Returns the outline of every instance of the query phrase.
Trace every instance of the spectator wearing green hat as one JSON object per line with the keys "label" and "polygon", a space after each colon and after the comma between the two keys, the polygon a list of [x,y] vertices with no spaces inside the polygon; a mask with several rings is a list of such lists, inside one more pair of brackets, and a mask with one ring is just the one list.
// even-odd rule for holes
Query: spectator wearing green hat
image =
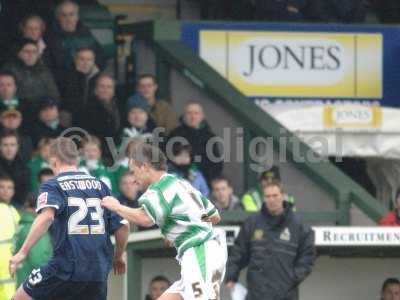
{"label": "spectator wearing green hat", "polygon": [[[268,170],[262,172],[259,177],[259,182],[257,186],[246,191],[241,200],[243,208],[248,212],[258,212],[261,208],[264,200],[264,196],[262,191],[264,186],[271,182],[280,182],[281,180],[279,167],[273,166]],[[284,194],[285,199],[284,200],[294,205],[295,200],[294,197],[287,194]]]}

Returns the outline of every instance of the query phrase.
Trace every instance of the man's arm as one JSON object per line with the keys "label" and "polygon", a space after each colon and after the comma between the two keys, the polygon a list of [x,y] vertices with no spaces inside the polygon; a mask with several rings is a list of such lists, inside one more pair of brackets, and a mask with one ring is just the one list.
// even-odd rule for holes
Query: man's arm
{"label": "man's arm", "polygon": [[126,206],[121,205],[118,200],[111,196],[107,196],[102,199],[101,204],[104,207],[116,213],[125,219],[131,222],[140,226],[146,227],[150,227],[155,224],[154,220],[150,218],[150,217],[143,208],[130,208]]}
{"label": "man's arm", "polygon": [[294,280],[296,285],[300,284],[311,272],[316,258],[316,253],[314,243],[314,231],[307,226],[303,228],[302,236],[297,253],[294,269],[294,276],[295,276]]}
{"label": "man's arm", "polygon": [[26,239],[21,248],[16,255],[13,256],[10,260],[10,273],[13,277],[17,268],[27,256],[30,250],[43,235],[47,232],[49,228],[52,224],[54,220],[55,214],[55,208],[44,208],[41,212],[36,218],[32,225],[31,229]]}
{"label": "man's arm", "polygon": [[249,249],[249,243],[251,236],[251,224],[248,222],[251,220],[247,220],[243,225],[240,231],[238,236],[235,241],[235,243],[231,250],[228,260],[227,267],[227,272],[225,281],[226,281],[229,288],[233,288],[235,283],[237,282],[241,270],[248,265],[250,256]]}
{"label": "man's arm", "polygon": [[122,226],[114,233],[115,237],[115,250],[114,254],[113,263],[114,274],[119,275],[123,275],[126,271],[126,264],[123,255],[125,251],[128,239],[129,233],[129,224],[127,223]]}

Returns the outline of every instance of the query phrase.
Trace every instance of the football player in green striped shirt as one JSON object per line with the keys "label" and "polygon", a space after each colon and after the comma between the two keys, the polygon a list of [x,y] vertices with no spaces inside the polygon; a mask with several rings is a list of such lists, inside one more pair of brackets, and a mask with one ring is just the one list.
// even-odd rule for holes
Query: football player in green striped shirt
{"label": "football player in green striped shirt", "polygon": [[140,208],[134,209],[122,205],[113,197],[103,197],[102,205],[118,214],[124,218],[138,225],[148,227],[157,224],[168,241],[174,245],[177,250],[177,258],[181,266],[181,279],[173,284],[158,300],[219,300],[220,285],[223,279],[227,257],[226,243],[224,234],[212,228],[220,221],[219,213],[212,203],[197,190],[191,186],[189,182],[167,173],[166,158],[162,152],[157,148],[148,144],[139,144],[130,155],[130,169],[134,172],[137,182],[143,187],[147,187],[146,192],[138,199]]}

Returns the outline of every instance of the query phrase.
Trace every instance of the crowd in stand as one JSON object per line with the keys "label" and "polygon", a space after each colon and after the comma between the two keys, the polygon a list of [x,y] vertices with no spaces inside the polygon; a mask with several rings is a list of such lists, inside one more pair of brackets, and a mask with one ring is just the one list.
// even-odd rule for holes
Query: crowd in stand
{"label": "crowd in stand", "polygon": [[386,23],[398,23],[400,20],[400,3],[396,0],[292,0],[220,0],[216,1],[212,0],[199,0],[202,18],[207,19],[217,19],[250,21],[251,20],[260,21],[283,22],[318,22],[325,23],[329,22],[342,23],[361,23],[366,21],[369,11],[379,22]]}

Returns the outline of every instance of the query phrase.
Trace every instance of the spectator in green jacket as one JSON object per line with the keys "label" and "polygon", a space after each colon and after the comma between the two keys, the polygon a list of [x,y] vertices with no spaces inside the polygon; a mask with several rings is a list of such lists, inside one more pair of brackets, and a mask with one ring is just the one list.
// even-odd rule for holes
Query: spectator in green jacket
{"label": "spectator in green jacket", "polygon": [[[49,261],[52,256],[52,249],[50,237],[47,232],[35,245],[31,250],[21,266],[17,270],[16,276],[17,282],[17,286],[20,286],[25,280],[32,270],[41,266],[45,264]],[[15,243],[15,252],[16,254],[23,244],[28,234],[36,216],[35,210],[36,204],[36,197],[32,194],[30,194],[25,202],[24,211],[22,212],[18,230],[17,231],[14,239]]]}
{"label": "spectator in green jacket", "polygon": [[[263,191],[263,187],[272,182],[281,181],[280,172],[279,167],[273,165],[269,170],[265,171],[260,175],[259,179],[259,183],[256,188],[252,188],[245,192],[241,200],[243,208],[248,212],[257,212],[261,209],[264,199]],[[295,200],[294,197],[284,193],[285,201],[294,204]]]}
{"label": "spectator in green jacket", "polygon": [[32,192],[36,193],[38,190],[39,186],[38,175],[41,170],[51,167],[50,166],[48,162],[49,156],[49,146],[53,139],[51,138],[43,138],[39,141],[38,146],[38,154],[32,158],[28,165],[31,175],[31,180]]}
{"label": "spectator in green jacket", "polygon": [[85,138],[82,142],[82,152],[83,156],[80,162],[80,169],[97,178],[104,182],[111,190],[115,191],[118,187],[113,185],[113,181],[112,174],[108,171],[106,166],[102,160],[102,150],[101,143],[100,139],[93,135]]}

